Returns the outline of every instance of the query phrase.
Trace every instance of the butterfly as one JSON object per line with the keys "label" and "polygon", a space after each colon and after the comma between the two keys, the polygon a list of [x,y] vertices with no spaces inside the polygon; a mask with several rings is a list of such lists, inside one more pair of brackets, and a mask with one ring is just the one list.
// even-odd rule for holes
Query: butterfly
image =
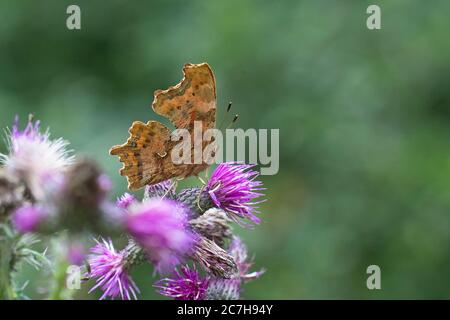
{"label": "butterfly", "polygon": [[[145,123],[135,120],[129,130],[130,136],[125,144],[114,146],[110,149],[110,154],[118,156],[123,165],[120,174],[127,177],[129,190],[135,190],[173,178],[182,178],[197,175],[208,167],[206,162],[186,164],[175,164],[171,158],[171,153],[178,141],[172,141],[171,132],[166,126],[156,121],[149,121]],[[173,124],[176,129],[187,129],[193,135],[194,121],[201,121],[203,131],[214,128],[216,119],[216,86],[214,74],[207,63],[199,64],[185,64],[183,68],[183,79],[177,84],[165,90],[155,90],[152,108],[156,113],[167,118]],[[212,142],[203,141],[202,149]],[[191,142],[191,151],[194,147],[194,142]]]}

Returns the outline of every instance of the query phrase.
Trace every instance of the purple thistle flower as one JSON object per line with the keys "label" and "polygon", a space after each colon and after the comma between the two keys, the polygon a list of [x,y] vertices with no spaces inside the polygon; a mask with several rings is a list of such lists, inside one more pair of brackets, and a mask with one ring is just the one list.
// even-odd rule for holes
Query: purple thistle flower
{"label": "purple thistle flower", "polygon": [[229,252],[234,259],[238,269],[240,279],[247,281],[255,279],[259,277],[266,272],[263,268],[260,271],[248,273],[254,262],[248,260],[248,254],[247,249],[245,245],[239,237],[234,236],[230,244]]}
{"label": "purple thistle flower", "polygon": [[121,197],[117,199],[116,203],[117,207],[121,208],[122,209],[127,209],[129,206],[137,201],[135,197],[132,195],[128,193],[124,193]]}
{"label": "purple thistle flower", "polygon": [[258,191],[264,190],[260,181],[254,181],[260,175],[257,171],[249,170],[256,165],[249,165],[237,162],[228,162],[219,164],[213,173],[207,184],[206,189],[215,205],[224,210],[236,221],[239,219],[248,219],[254,223],[259,224],[260,220],[255,214],[259,213],[256,205],[264,201],[253,202],[254,199],[264,195]]}
{"label": "purple thistle flower", "polygon": [[101,300],[107,297],[115,298],[119,296],[123,300],[137,299],[136,293],[139,293],[139,289],[128,274],[126,265],[125,252],[116,252],[112,243],[111,240],[107,241],[102,238],[102,243],[96,240],[97,244],[90,250],[91,254],[88,258],[88,262],[91,269],[89,275],[91,277],[96,278],[96,285],[88,292],[90,293],[100,287],[104,293],[103,294],[100,299]]}
{"label": "purple thistle flower", "polygon": [[41,141],[45,140],[46,134],[42,135],[40,132],[40,122],[38,119],[34,124],[32,120],[32,116],[30,116],[27,125],[23,131],[20,131],[19,126],[19,118],[16,114],[14,121],[11,134],[12,152],[17,152],[20,148],[19,142],[21,138],[25,138],[30,140]]}
{"label": "purple thistle flower", "polygon": [[85,252],[84,248],[82,244],[78,242],[76,242],[68,244],[67,253],[67,260],[70,264],[75,265],[82,265],[84,261],[85,257]]}
{"label": "purple thistle flower", "polygon": [[202,278],[194,266],[192,270],[186,265],[181,267],[181,272],[176,269],[173,278],[168,278],[162,279],[155,283],[155,286],[160,294],[169,297],[173,298],[176,300],[204,300],[208,286],[209,280],[206,278]]}
{"label": "purple thistle flower", "polygon": [[24,130],[19,130],[19,120],[17,115],[12,129],[7,136],[8,148],[9,154],[0,154],[0,162],[8,170],[26,181],[33,194],[37,198],[42,198],[45,194],[44,188],[48,188],[59,181],[61,173],[74,161],[74,157],[69,155],[69,153],[66,149],[68,142],[62,139],[51,140],[48,129],[43,133],[40,132],[40,121],[33,122],[31,116]]}
{"label": "purple thistle flower", "polygon": [[105,174],[100,174],[97,179],[97,183],[100,190],[106,194],[107,193],[112,189],[112,183],[108,176]]}
{"label": "purple thistle flower", "polygon": [[21,233],[33,232],[36,231],[42,221],[47,217],[47,213],[42,207],[35,205],[25,204],[14,211],[12,218],[12,222],[17,231]]}
{"label": "purple thistle flower", "polygon": [[187,214],[185,208],[175,201],[155,198],[129,207],[125,221],[125,226],[127,230],[146,251],[150,260],[155,263],[158,270],[163,271],[180,263],[187,252],[191,250],[196,238],[194,234],[188,229]]}

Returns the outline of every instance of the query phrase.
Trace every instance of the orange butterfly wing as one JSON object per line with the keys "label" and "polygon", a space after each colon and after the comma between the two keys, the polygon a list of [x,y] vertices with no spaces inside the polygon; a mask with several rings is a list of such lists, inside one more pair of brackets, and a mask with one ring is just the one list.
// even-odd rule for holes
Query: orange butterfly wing
{"label": "orange butterfly wing", "polygon": [[[174,164],[171,158],[171,151],[179,141],[170,141],[171,134],[169,129],[161,123],[154,121],[150,121],[146,124],[141,122],[134,122],[129,130],[130,136],[125,144],[112,147],[109,154],[119,156],[119,160],[125,164],[119,173],[127,177],[129,190],[135,190],[150,184],[154,184],[175,177],[185,177],[196,175],[207,168],[207,164],[203,162],[199,164],[193,164],[194,154],[194,144],[191,142],[191,156],[192,164]],[[183,69],[184,77],[178,84],[166,90],[155,90],[152,107],[155,112],[169,119],[177,129],[188,129],[192,138],[195,120],[201,122],[203,132],[215,126],[216,98],[216,88],[213,72],[207,63],[200,64],[186,64]],[[210,142],[202,142],[203,150]]]}

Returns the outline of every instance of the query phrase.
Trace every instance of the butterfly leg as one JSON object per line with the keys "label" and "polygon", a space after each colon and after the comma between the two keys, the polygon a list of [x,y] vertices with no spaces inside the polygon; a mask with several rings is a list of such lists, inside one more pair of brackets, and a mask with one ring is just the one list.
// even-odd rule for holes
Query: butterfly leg
{"label": "butterfly leg", "polygon": [[204,187],[206,185],[206,181],[204,180],[202,179],[204,178],[199,177],[201,176],[196,175],[197,179],[199,179],[199,180],[202,184]]}
{"label": "butterfly leg", "polygon": [[197,206],[200,210],[202,212],[204,211],[200,204],[201,195],[206,187],[206,184],[204,183],[197,197]]}
{"label": "butterfly leg", "polygon": [[174,182],[173,180],[171,185],[168,189],[164,194],[162,197],[163,198],[165,198],[171,190],[176,190],[176,189],[178,185],[178,181],[180,180],[176,179],[175,180]]}

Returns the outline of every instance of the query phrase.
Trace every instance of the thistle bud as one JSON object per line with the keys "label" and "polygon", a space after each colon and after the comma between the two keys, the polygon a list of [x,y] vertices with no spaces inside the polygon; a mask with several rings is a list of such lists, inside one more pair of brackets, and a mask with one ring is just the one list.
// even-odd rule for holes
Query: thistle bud
{"label": "thistle bud", "polygon": [[175,199],[175,187],[171,179],[152,185],[147,185],[145,188],[144,196],[143,201],[146,201],[153,198],[161,198],[163,197],[169,199]]}
{"label": "thistle bud", "polygon": [[207,272],[212,274],[215,276],[223,278],[231,278],[235,276],[238,272],[237,266],[232,256],[212,241],[200,235],[197,241],[194,246],[193,251],[191,254],[191,258],[199,263]]}
{"label": "thistle bud", "polygon": [[108,210],[111,206],[107,205],[106,197],[108,189],[107,177],[103,175],[95,162],[87,159],[81,159],[75,165],[71,166],[64,178],[62,189],[57,200],[57,207],[59,212],[60,228],[67,228],[73,231],[77,231],[87,228],[98,231],[103,231],[104,227],[103,221],[109,214]]}
{"label": "thistle bud", "polygon": [[217,278],[219,279],[214,279],[210,280],[206,293],[206,300],[238,300],[240,297],[240,290],[241,284],[238,279],[223,279]]}
{"label": "thistle bud", "polygon": [[214,204],[211,199],[208,193],[200,188],[189,188],[181,191],[177,196],[177,200],[182,203],[188,208],[193,215],[191,218],[199,217],[198,216],[214,206]]}
{"label": "thistle bud", "polygon": [[134,240],[130,238],[128,244],[123,251],[124,251],[124,254],[125,264],[128,269],[141,264],[147,261],[147,256],[144,249],[137,244]]}
{"label": "thistle bud", "polygon": [[12,211],[22,205],[28,197],[25,185],[19,181],[16,177],[9,173],[4,169],[0,167],[0,223],[6,220],[9,216]]}
{"label": "thistle bud", "polygon": [[216,208],[211,208],[203,214],[196,218],[189,221],[189,223],[194,230],[198,233],[211,240],[218,244],[219,246],[223,246],[226,239],[230,239],[232,235],[230,221],[226,214],[223,210]]}
{"label": "thistle bud", "polygon": [[105,197],[105,190],[103,186],[105,183],[100,181],[105,179],[100,170],[94,161],[86,159],[82,159],[68,170],[65,186],[65,200],[79,205],[84,207],[91,208],[96,207]]}

